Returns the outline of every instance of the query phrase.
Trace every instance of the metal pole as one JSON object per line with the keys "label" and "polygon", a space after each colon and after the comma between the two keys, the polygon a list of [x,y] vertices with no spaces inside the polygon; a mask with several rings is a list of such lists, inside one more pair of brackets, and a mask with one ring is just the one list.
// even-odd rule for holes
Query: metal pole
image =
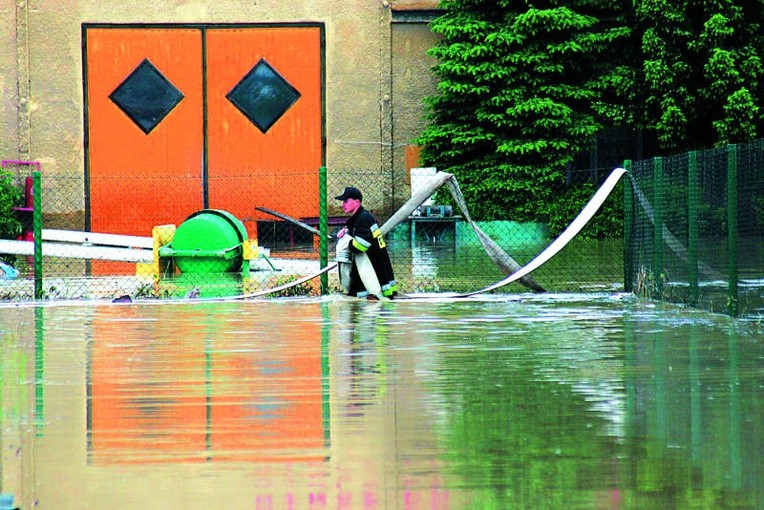
{"label": "metal pole", "polygon": [[[320,211],[319,218],[319,245],[320,267],[323,268],[328,265],[328,223],[327,200],[327,168],[323,165],[319,170],[319,207]],[[323,273],[320,277],[320,289],[322,295],[328,294],[328,277],[327,273]]]}
{"label": "metal pole", "polygon": [[698,155],[696,150],[689,153],[688,170],[688,252],[689,303],[692,306],[697,306],[699,294],[698,265],[698,206],[699,196],[698,173]]}
{"label": "metal pole", "polygon": [[733,144],[728,145],[727,162],[727,213],[728,233],[727,246],[728,258],[728,312],[730,316],[738,316],[738,269],[737,264],[738,252],[738,210],[737,155],[737,146]]}
{"label": "metal pole", "polygon": [[[623,236],[624,285],[624,292],[633,292],[634,264],[634,259],[632,250],[633,240],[634,211],[633,204],[633,191],[629,180],[625,178],[623,186],[623,209],[624,213]],[[624,161],[624,167],[630,174],[632,166],[631,159]]]}
{"label": "metal pole", "polygon": [[42,246],[42,205],[41,182],[41,171],[33,171],[33,224],[34,246],[34,291],[35,299],[43,299],[43,269]]}
{"label": "metal pole", "polygon": [[664,202],[663,181],[663,166],[661,157],[654,158],[653,177],[654,228],[653,237],[653,277],[655,297],[662,299],[663,295],[663,246],[662,237],[664,225],[663,221],[665,206]]}

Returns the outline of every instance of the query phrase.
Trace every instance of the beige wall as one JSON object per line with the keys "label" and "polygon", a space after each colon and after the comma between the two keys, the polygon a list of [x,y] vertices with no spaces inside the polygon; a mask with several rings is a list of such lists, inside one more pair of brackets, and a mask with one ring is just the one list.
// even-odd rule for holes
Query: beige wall
{"label": "beige wall", "polygon": [[18,148],[18,76],[16,35],[17,28],[15,2],[0,2],[0,19],[5,20],[0,25],[0,159],[16,159]]}
{"label": "beige wall", "polygon": [[[394,114],[393,133],[393,165],[396,183],[409,182],[404,165],[404,147],[421,134],[426,124],[425,109],[422,100],[425,95],[435,94],[437,82],[431,68],[436,64],[436,60],[426,54],[427,50],[436,44],[437,38],[430,32],[427,23],[394,23],[392,33],[392,61],[393,97],[392,105]],[[407,187],[395,186],[396,195],[403,195],[411,190]],[[395,196],[395,205],[401,205],[409,196]]]}
{"label": "beige wall", "polygon": [[[21,0],[0,3],[0,19],[11,20],[1,26],[0,64],[3,70],[0,74],[0,150],[2,159],[29,159],[40,161],[45,172],[84,175],[82,23],[200,23],[321,22],[325,24],[326,118],[327,165],[330,170],[330,191],[340,185],[331,181],[331,169],[367,169],[394,170],[396,182],[402,174],[402,145],[418,134],[422,126],[420,99],[435,90],[433,79],[425,75],[432,62],[424,53],[434,40],[425,23],[394,23],[390,4],[385,0],[316,0],[299,2],[279,0],[160,0],[116,0]],[[398,196],[408,193],[407,189],[392,192]],[[416,9],[422,6],[407,5],[404,10]],[[83,189],[75,183],[72,190]]]}

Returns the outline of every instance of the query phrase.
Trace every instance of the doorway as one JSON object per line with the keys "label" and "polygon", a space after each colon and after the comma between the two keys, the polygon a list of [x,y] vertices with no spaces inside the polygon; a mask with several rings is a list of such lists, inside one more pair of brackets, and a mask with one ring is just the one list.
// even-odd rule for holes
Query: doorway
{"label": "doorway", "polygon": [[85,213],[87,231],[148,236],[155,225],[178,224],[201,208],[223,209],[244,221],[250,237],[257,237],[256,220],[264,215],[254,209],[260,205],[297,218],[318,215],[318,172],[325,162],[324,119],[324,29],[322,23],[304,24],[185,25],[83,25],[83,45],[85,116]]}

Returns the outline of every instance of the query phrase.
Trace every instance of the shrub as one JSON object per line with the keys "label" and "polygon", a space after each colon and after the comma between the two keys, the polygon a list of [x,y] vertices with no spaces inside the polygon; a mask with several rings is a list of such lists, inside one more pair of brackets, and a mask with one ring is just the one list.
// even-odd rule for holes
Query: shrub
{"label": "shrub", "polygon": [[[0,169],[0,239],[15,239],[20,235],[22,226],[13,207],[21,206],[23,197],[22,191],[16,184],[11,173],[5,170]],[[13,255],[0,255],[2,259],[9,263],[13,263],[15,258]]]}
{"label": "shrub", "polygon": [[[565,192],[554,201],[545,205],[544,209],[548,218],[549,231],[552,238],[557,237],[572,221],[581,211],[597,190],[596,186],[591,183],[584,183],[575,187],[568,188]],[[620,238],[623,234],[623,215],[622,192],[614,191],[591,221],[580,233],[580,237],[601,239],[612,238]],[[622,185],[615,189],[620,190]]]}

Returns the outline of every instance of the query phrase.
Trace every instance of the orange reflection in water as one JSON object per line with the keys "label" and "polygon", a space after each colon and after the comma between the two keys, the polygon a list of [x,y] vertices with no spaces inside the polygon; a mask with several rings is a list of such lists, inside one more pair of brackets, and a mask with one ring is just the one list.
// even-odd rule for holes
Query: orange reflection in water
{"label": "orange reflection in water", "polygon": [[90,351],[88,426],[90,460],[94,463],[142,463],[224,461],[324,461],[324,431],[322,415],[321,363],[320,332],[318,326],[310,324],[271,330],[266,338],[253,334],[256,324],[244,330],[227,323],[232,315],[184,307],[185,321],[169,320],[173,307],[153,306],[140,310],[140,316],[128,307],[106,308],[94,325]]}

